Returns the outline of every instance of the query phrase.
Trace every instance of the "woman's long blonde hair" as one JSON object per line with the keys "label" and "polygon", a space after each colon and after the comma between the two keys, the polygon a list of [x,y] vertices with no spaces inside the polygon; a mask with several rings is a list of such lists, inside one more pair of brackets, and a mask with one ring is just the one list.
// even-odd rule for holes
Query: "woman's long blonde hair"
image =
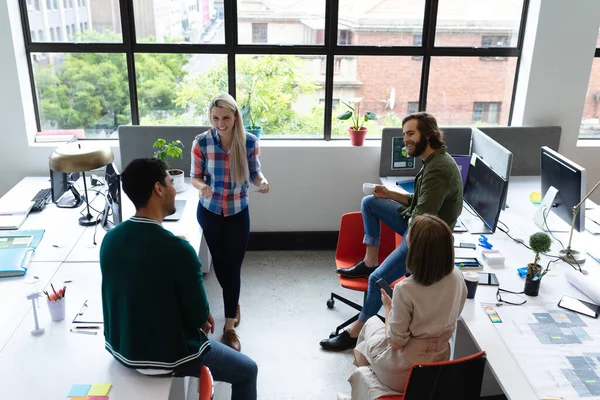
{"label": "woman's long blonde hair", "polygon": [[246,135],[242,118],[239,108],[234,98],[230,95],[226,93],[220,93],[213,98],[209,106],[209,115],[212,124],[212,108],[217,107],[227,109],[233,113],[235,117],[235,121],[232,130],[232,135],[229,147],[230,155],[230,168],[232,181],[237,184],[241,184],[249,179],[249,172],[246,149]]}

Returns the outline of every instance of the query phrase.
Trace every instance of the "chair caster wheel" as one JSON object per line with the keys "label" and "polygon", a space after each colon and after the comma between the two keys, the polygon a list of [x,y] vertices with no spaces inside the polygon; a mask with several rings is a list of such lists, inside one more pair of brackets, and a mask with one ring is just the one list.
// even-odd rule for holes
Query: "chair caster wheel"
{"label": "chair caster wheel", "polygon": [[326,302],[328,308],[331,309],[333,308],[335,303],[333,299],[331,299],[327,300],[327,304]]}
{"label": "chair caster wheel", "polygon": [[335,332],[331,332],[329,336],[330,339],[335,337],[337,336]]}

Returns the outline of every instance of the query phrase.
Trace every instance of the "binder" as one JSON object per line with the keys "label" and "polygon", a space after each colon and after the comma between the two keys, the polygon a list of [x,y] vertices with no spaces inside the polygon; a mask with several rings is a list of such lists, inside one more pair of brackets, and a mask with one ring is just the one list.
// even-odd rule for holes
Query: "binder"
{"label": "binder", "polygon": [[31,256],[35,250],[30,247],[18,247],[16,248],[8,248],[0,250],[0,278],[15,277],[25,275]]}

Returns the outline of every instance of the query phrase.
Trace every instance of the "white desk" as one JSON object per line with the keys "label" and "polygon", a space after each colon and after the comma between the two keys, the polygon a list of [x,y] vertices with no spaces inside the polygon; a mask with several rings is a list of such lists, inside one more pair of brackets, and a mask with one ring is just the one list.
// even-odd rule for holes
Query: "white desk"
{"label": "white desk", "polygon": [[[496,295],[497,287],[479,285],[474,300],[467,300],[459,322],[465,329],[469,337],[461,337],[459,328],[456,340],[455,357],[467,356],[473,352],[460,354],[461,342],[471,341],[481,350],[486,351],[488,363],[490,369],[505,395],[512,400],[532,400],[538,398],[516,361],[506,347],[502,339],[484,311],[481,303],[496,303]],[[531,192],[540,190],[539,177],[510,177],[507,203],[510,207],[500,213],[500,220],[509,227],[511,236],[523,239],[527,244],[530,234],[541,230],[532,222],[536,207],[528,200]],[[534,253],[511,239],[499,230],[494,234],[486,235],[491,243],[505,256],[504,266],[492,266],[484,265],[484,271],[496,274],[503,289],[522,291],[524,286],[524,279],[519,277],[516,270],[533,261]],[[573,268],[565,263],[561,261],[552,264],[551,271],[543,278],[538,297],[520,296],[527,299],[527,305],[540,305],[546,303],[557,304],[561,297],[565,294],[583,299],[587,297],[565,281],[563,274]],[[598,244],[598,238],[588,233],[576,233],[573,239],[574,248],[578,246],[583,250],[594,243]],[[600,265],[589,257],[584,267],[591,277],[600,277]],[[455,243],[462,241],[477,243],[480,235],[476,234],[463,233],[455,235]],[[456,256],[476,256],[482,261],[480,246],[476,251],[464,249],[456,249]],[[382,183],[391,188],[400,189],[395,183],[403,177],[389,177],[381,179]],[[556,255],[561,248],[559,243],[553,239],[551,253]],[[568,241],[568,232],[555,234],[566,246]],[[540,263],[544,268],[551,259],[543,255]],[[482,395],[499,394],[492,392],[487,392],[485,380]]]}
{"label": "white desk", "polygon": [[171,378],[157,378],[147,377],[135,371],[122,366],[104,349],[104,336],[101,329],[97,335],[74,334],[70,332],[72,319],[86,299],[100,298],[101,273],[98,263],[63,263],[56,275],[52,279],[53,283],[74,280],[69,284],[66,299],[66,319],[59,322],[51,322],[45,299],[41,297],[39,317],[41,326],[45,328],[45,333],[37,338],[30,334],[33,324],[33,319],[30,311],[0,355],[0,374],[3,378],[0,387],[0,399],[38,398],[59,399],[65,398],[73,384],[113,383],[109,394],[110,400],[128,400],[167,399],[170,395],[172,384],[180,380]]}

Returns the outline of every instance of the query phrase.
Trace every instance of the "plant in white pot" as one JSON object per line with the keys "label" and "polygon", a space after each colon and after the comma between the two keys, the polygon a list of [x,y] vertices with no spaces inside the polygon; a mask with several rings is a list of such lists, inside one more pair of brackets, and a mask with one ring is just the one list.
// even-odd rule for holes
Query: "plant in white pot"
{"label": "plant in white pot", "polygon": [[185,190],[184,171],[180,169],[171,169],[170,166],[169,159],[177,158],[181,158],[183,144],[179,139],[168,143],[163,138],[159,138],[153,143],[153,148],[157,150],[154,153],[154,157],[163,161],[169,166],[169,173],[173,179],[175,188],[177,192]]}
{"label": "plant in white pot", "polygon": [[364,125],[365,122],[370,120],[374,121],[377,120],[376,114],[368,110],[361,119],[360,110],[360,103],[365,97],[360,98],[355,98],[351,99],[347,102],[342,103],[350,109],[336,117],[338,120],[347,120],[351,119],[352,124],[348,129],[350,136],[352,146],[362,146],[368,130]]}

